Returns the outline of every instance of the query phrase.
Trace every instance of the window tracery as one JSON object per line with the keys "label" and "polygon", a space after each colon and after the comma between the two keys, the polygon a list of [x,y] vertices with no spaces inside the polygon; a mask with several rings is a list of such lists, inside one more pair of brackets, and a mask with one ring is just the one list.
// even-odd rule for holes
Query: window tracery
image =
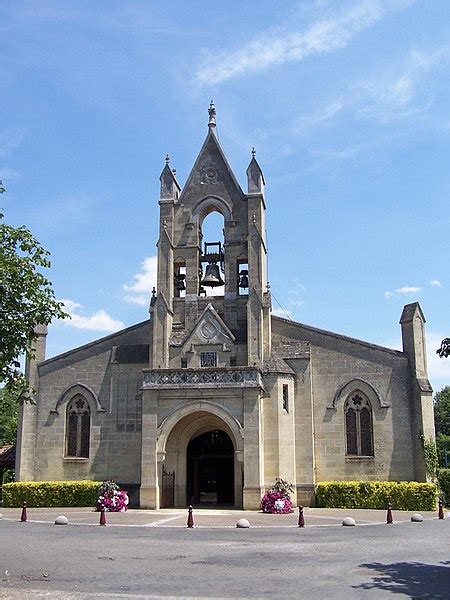
{"label": "window tracery", "polygon": [[89,458],[90,432],[90,408],[86,399],[80,395],[76,395],[69,403],[67,407],[66,416],[67,421],[66,428],[66,457]]}
{"label": "window tracery", "polygon": [[373,445],[373,422],[371,405],[368,399],[360,392],[355,392],[348,397],[344,407],[346,436],[346,455],[351,456],[374,456]]}

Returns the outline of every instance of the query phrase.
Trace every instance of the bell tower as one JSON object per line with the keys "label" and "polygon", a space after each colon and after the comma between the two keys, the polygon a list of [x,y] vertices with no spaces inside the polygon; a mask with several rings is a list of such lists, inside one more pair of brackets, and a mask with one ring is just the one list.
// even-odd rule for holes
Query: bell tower
{"label": "bell tower", "polygon": [[[160,213],[157,292],[150,308],[153,325],[153,339],[150,367],[154,369],[193,367],[204,366],[199,357],[205,346],[221,346],[214,349],[216,356],[208,366],[261,366],[265,357],[270,353],[270,294],[267,279],[267,255],[265,221],[264,177],[256,158],[254,148],[247,171],[248,191],[243,192],[225,156],[218,139],[215,107],[212,101],[209,107],[208,133],[183,189],[179,186],[168,156],[160,177],[161,187],[159,203]],[[204,219],[212,212],[218,212],[223,218],[223,239],[206,239],[202,228]],[[196,327],[200,327],[200,347],[196,350],[193,339],[184,344]],[[213,329],[222,334],[220,341],[212,333]],[[220,295],[211,295],[218,291]]]}

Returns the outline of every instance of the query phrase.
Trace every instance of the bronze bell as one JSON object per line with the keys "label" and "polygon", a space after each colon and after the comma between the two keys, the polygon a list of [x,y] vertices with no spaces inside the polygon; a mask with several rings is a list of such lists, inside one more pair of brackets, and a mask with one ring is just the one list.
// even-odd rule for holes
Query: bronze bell
{"label": "bronze bell", "polygon": [[222,279],[220,274],[220,270],[218,265],[213,263],[214,264],[208,264],[206,267],[205,275],[202,280],[201,283],[202,286],[213,287],[218,287],[224,285],[224,281]]}
{"label": "bronze bell", "polygon": [[175,286],[177,291],[183,291],[186,289],[185,282],[186,275],[184,274],[176,274],[175,277]]}
{"label": "bronze bell", "polygon": [[238,284],[240,288],[248,288],[249,286],[248,274],[248,270],[242,270],[240,271],[239,278],[239,282]]}

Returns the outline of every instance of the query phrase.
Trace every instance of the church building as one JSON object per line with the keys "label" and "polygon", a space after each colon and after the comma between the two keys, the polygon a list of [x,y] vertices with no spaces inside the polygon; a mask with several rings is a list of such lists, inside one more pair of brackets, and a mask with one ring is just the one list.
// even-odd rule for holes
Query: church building
{"label": "church building", "polygon": [[[183,188],[167,160],[160,177],[157,287],[150,298],[149,319],[53,358],[45,359],[46,327],[39,327],[35,358],[27,361],[27,378],[37,392],[35,405],[26,404],[21,408],[16,456],[16,479],[21,481],[114,479],[130,494],[133,505],[147,508],[194,505],[259,509],[262,493],[279,477],[294,483],[294,503],[313,505],[316,483],[333,480],[426,480],[420,435],[434,439],[432,392],[427,376],[424,316],[418,303],[405,305],[400,321],[404,350],[398,351],[272,315],[267,269],[264,176],[253,151],[247,170],[247,192],[243,191],[230,167],[216,134],[216,111],[211,102],[207,136]],[[214,211],[223,217],[222,239],[205,239],[204,220]]]}

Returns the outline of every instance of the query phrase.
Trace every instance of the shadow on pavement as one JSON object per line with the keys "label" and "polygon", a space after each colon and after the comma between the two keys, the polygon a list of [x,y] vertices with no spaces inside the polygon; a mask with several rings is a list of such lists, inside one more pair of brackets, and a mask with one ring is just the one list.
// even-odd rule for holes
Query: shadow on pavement
{"label": "shadow on pavement", "polygon": [[428,564],[417,562],[402,562],[389,564],[377,563],[366,563],[359,565],[360,568],[371,569],[377,572],[372,581],[353,586],[354,589],[377,590],[406,595],[411,598],[420,599],[448,599],[450,591],[450,565],[450,561],[444,561],[437,565]]}

